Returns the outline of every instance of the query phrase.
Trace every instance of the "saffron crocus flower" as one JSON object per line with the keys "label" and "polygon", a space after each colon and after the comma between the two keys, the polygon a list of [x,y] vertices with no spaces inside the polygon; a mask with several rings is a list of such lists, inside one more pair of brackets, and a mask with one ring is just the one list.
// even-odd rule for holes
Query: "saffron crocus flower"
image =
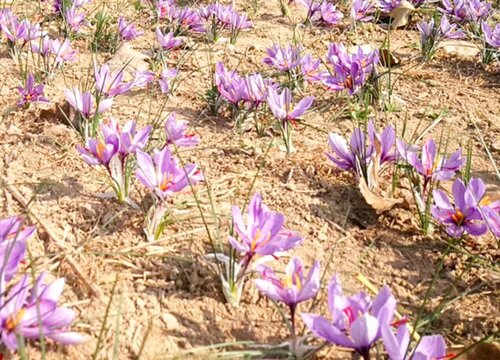
{"label": "saffron crocus flower", "polygon": [[199,178],[196,175],[198,169],[196,165],[192,164],[187,164],[183,169],[173,157],[169,148],[165,146],[162,150],[156,151],[153,157],[140,150],[137,150],[137,163],[138,167],[136,175],[139,180],[145,187],[149,189],[159,198],[163,200],[177,192],[184,190],[187,187],[196,183]]}
{"label": "saffron crocus flower", "polygon": [[143,31],[137,30],[135,26],[135,24],[127,22],[124,18],[123,16],[120,16],[118,20],[118,29],[119,35],[122,41],[130,41],[135,39],[143,34]]}
{"label": "saffron crocus flower", "polygon": [[319,12],[317,12],[317,16],[313,16],[312,19],[313,24],[324,26],[333,26],[339,24],[344,17],[343,13],[337,9],[336,5],[331,3],[327,1],[323,1],[319,8]]}
{"label": "saffron crocus flower", "polygon": [[166,142],[167,145],[171,145],[173,144],[178,147],[192,147],[197,145],[199,141],[199,137],[195,134],[190,133],[186,133],[187,127],[187,121],[177,120],[176,112],[172,112],[167,118],[164,129],[165,130]]}
{"label": "saffron crocus flower", "polygon": [[4,345],[11,350],[16,350],[18,346],[17,336],[29,339],[38,339],[42,336],[64,344],[74,345],[83,342],[84,338],[80,334],[67,330],[75,317],[74,310],[58,306],[58,301],[64,287],[64,279],[59,279],[48,285],[43,284],[45,275],[41,274],[37,279],[33,288],[29,289],[29,275],[24,275],[10,290],[0,310],[1,338]]}
{"label": "saffron crocus flower", "polygon": [[[410,334],[405,324],[398,325],[395,335],[388,324],[384,324],[381,328],[381,332],[384,346],[390,360],[428,360],[443,359],[447,358],[445,339],[440,335],[425,336],[420,339],[416,348],[411,352],[409,348],[410,342]],[[412,354],[412,356],[408,356],[407,354]]]}
{"label": "saffron crocus flower", "polygon": [[331,321],[319,315],[302,313],[302,318],[306,326],[314,335],[326,340],[328,342],[340,346],[351,348],[360,354],[365,360],[369,360],[369,354],[371,346],[381,337],[381,325],[390,324],[393,318],[396,306],[396,301],[389,288],[386,286],[382,288],[373,300],[364,292],[360,292],[353,296],[345,296],[342,291],[340,279],[337,273],[333,277],[329,285],[328,292],[328,307],[332,317]]}
{"label": "saffron crocus flower", "polygon": [[380,165],[388,162],[392,162],[396,159],[396,155],[394,151],[394,147],[396,140],[396,136],[395,129],[390,125],[383,130],[381,134],[378,133],[375,128],[372,121],[369,121],[368,126],[368,132],[371,143],[375,151],[379,152],[380,160]]}
{"label": "saffron crocus flower", "polygon": [[300,65],[301,59],[301,47],[299,46],[294,47],[291,44],[285,47],[281,47],[275,43],[272,47],[266,50],[268,56],[263,59],[264,64],[272,67],[280,71],[289,71],[295,68]]}
{"label": "saffron crocus flower", "polygon": [[215,78],[215,82],[220,95],[237,109],[240,102],[248,98],[246,83],[245,81],[235,70],[231,71],[227,71],[227,70],[222,62],[218,62],[216,65]]}
{"label": "saffron crocus flower", "polygon": [[124,73],[123,69],[118,70],[116,73],[112,73],[107,65],[98,66],[97,62],[94,62],[94,70],[95,84],[96,88],[99,92],[107,97],[112,97],[129,92],[133,86],[134,82],[125,83],[123,80]]}
{"label": "saffron crocus flower", "polygon": [[262,199],[259,193],[255,193],[249,204],[247,212],[247,226],[244,222],[241,211],[238,207],[232,206],[232,220],[234,225],[234,229],[240,240],[239,242],[233,237],[229,236],[229,241],[231,245],[239,254],[247,259],[247,264],[256,254],[260,257],[268,255],[273,255],[279,252],[289,250],[297,245],[302,241],[302,237],[284,228],[285,217],[281,214],[270,211],[267,206],[262,203]]}
{"label": "saffron crocus flower", "polygon": [[35,85],[35,80],[33,74],[29,73],[27,77],[26,82],[24,87],[19,86],[17,89],[21,97],[21,99],[16,103],[20,107],[29,107],[30,103],[43,102],[48,102],[48,100],[44,95],[44,84]]}
{"label": "saffron crocus flower", "polygon": [[14,15],[10,10],[9,12],[3,13],[2,21],[0,23],[0,28],[10,42],[16,43],[20,40],[25,40],[27,33],[28,29],[27,27],[27,23],[23,21],[19,21],[18,17]]}
{"label": "saffron crocus flower", "polygon": [[466,0],[443,0],[442,3],[444,7],[440,10],[445,14],[452,16],[455,20],[460,21],[465,21],[469,19],[469,11]]}
{"label": "saffron crocus flower", "polygon": [[367,149],[366,142],[366,136],[360,128],[356,128],[353,132],[350,138],[350,143],[349,145],[343,136],[333,133],[329,134],[329,145],[334,154],[326,153],[326,155],[335,165],[344,170],[352,171],[359,177],[362,173],[362,163],[365,169],[372,153],[372,148]]}
{"label": "saffron crocus flower", "polygon": [[492,7],[492,4],[486,1],[480,0],[470,0],[468,3],[469,17],[471,22],[478,22],[485,19],[490,15]]}
{"label": "saffron crocus flower", "polygon": [[139,149],[143,149],[146,145],[149,139],[152,128],[150,124],[139,130],[136,129],[136,122],[133,120],[128,121],[125,125],[121,131],[115,119],[111,119],[108,124],[105,124],[103,128],[103,132],[115,133],[119,137],[120,141],[119,152],[122,156],[124,158],[130,154],[134,154]]}
{"label": "saffron crocus flower", "polygon": [[442,16],[439,29],[442,37],[452,39],[461,39],[465,37],[465,34],[459,29],[457,29],[457,25],[455,24],[451,24],[446,16]]}
{"label": "saffron crocus flower", "polygon": [[485,193],[485,188],[484,183],[478,179],[472,179],[467,186],[458,178],[453,184],[452,189],[454,204],[451,203],[446,193],[441,190],[433,190],[433,197],[435,204],[431,210],[433,217],[446,228],[446,232],[451,236],[455,238],[459,238],[467,234],[478,236],[485,234],[488,229],[479,208],[479,204]]}
{"label": "saffron crocus flower", "polygon": [[253,75],[246,76],[244,80],[245,84],[245,90],[243,94],[245,96],[244,100],[250,103],[250,107],[256,108],[262,104],[266,102],[268,89],[268,84],[264,80],[261,74],[251,74]]}
{"label": "saffron crocus flower", "polygon": [[231,44],[235,44],[241,30],[247,29],[252,27],[252,23],[248,19],[247,14],[240,14],[235,11],[230,14],[229,20],[230,42]]}
{"label": "saffron crocus flower", "polygon": [[460,149],[455,152],[448,158],[438,155],[435,142],[434,140],[428,140],[424,145],[422,151],[421,156],[419,157],[415,148],[407,145],[403,141],[398,139],[396,142],[399,154],[419,173],[423,176],[426,182],[432,179],[439,180],[448,180],[452,178],[458,170],[460,170],[464,163]]}
{"label": "saffron crocus flower", "polygon": [[71,44],[69,39],[65,39],[62,43],[59,39],[54,39],[50,41],[51,49],[52,54],[55,56],[55,62],[56,66],[60,66],[65,62],[72,62],[76,60],[76,56],[78,52],[78,50],[71,48]]}
{"label": "saffron crocus flower", "polygon": [[157,27],[156,32],[157,39],[161,47],[164,51],[168,51],[177,48],[182,44],[182,40],[175,38],[173,32],[170,32],[165,35],[163,35],[162,31],[158,28]]}
{"label": "saffron crocus flower", "polygon": [[283,122],[289,122],[295,123],[310,107],[314,99],[313,96],[306,97],[299,101],[295,107],[292,107],[293,100],[291,90],[285,87],[279,94],[277,87],[269,87],[267,101],[270,108],[275,117]]}
{"label": "saffron crocus flower", "polygon": [[69,27],[72,32],[78,33],[82,27],[86,26],[89,23],[85,20],[86,14],[82,13],[77,14],[77,7],[73,4],[71,7],[66,10],[64,15],[64,19],[66,23]]}
{"label": "saffron crocus flower", "polygon": [[77,111],[82,115],[84,119],[89,120],[93,117],[96,113],[100,115],[111,107],[113,102],[112,98],[108,99],[104,99],[100,100],[97,110],[94,105],[95,103],[94,96],[90,92],[86,92],[82,94],[79,89],[75,88],[73,90],[65,89],[64,92],[66,99],[72,108]]}
{"label": "saffron crocus flower", "polygon": [[0,219],[0,278],[4,279],[6,282],[10,281],[17,271],[20,263],[24,259],[26,248],[26,241],[35,234],[36,230],[34,226],[30,226],[24,227],[22,218],[17,216],[13,216],[5,219]]}
{"label": "saffron crocus flower", "polygon": [[495,25],[497,26],[493,29],[487,24],[488,23],[484,21],[483,20],[482,25],[483,34],[485,42],[495,49],[500,49],[500,23]]}
{"label": "saffron crocus flower", "polygon": [[204,33],[205,31],[204,27],[198,14],[195,10],[188,7],[184,7],[184,8],[176,10],[174,17],[174,19],[178,27],[177,34],[187,30],[199,33]]}
{"label": "saffron crocus flower", "polygon": [[283,303],[294,311],[299,303],[315,297],[320,288],[320,268],[319,263],[316,259],[306,277],[305,275],[302,263],[298,257],[292,257],[286,268],[284,279],[280,279],[273,270],[266,266],[262,265],[259,269],[260,279],[255,280],[255,284],[257,288],[272,300]]}
{"label": "saffron crocus flower", "polygon": [[373,20],[374,18],[373,14],[375,13],[375,8],[373,4],[370,0],[353,0],[352,4],[351,13],[351,17],[352,21],[369,22]]}
{"label": "saffron crocus flower", "polygon": [[314,82],[321,81],[322,75],[319,70],[319,67],[322,61],[319,59],[314,60],[310,54],[308,54],[302,58],[300,65],[301,69],[301,74],[306,81]]}

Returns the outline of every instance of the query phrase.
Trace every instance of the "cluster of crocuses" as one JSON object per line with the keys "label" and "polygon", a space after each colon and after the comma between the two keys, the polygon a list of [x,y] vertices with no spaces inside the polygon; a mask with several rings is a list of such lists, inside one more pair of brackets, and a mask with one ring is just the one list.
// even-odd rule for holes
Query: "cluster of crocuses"
{"label": "cluster of crocuses", "polygon": [[195,184],[203,179],[195,164],[182,165],[172,154],[174,148],[195,146],[198,142],[198,137],[193,134],[187,133],[187,122],[176,120],[176,116],[174,112],[166,119],[165,128],[165,145],[159,150],[153,150],[153,157],[143,151],[147,144],[153,128],[149,125],[141,129],[137,129],[136,121],[130,120],[122,129],[116,120],[112,119],[101,123],[98,137],[88,139],[85,146],[78,145],[77,149],[87,164],[104,168],[119,201],[128,203],[135,206],[129,196],[130,185],[134,171],[138,180],[151,191],[154,201],[147,215],[144,229],[147,239],[151,241],[157,240],[162,233],[165,215],[168,209],[167,202],[173,194]]}
{"label": "cluster of crocuses", "polygon": [[90,0],[55,0],[53,4],[53,8],[54,12],[62,17],[66,30],[67,34],[75,34],[79,33],[84,27],[90,24],[86,19],[87,15],[81,10],[82,6],[90,2]]}
{"label": "cluster of crocuses", "polygon": [[210,41],[217,42],[222,31],[227,30],[230,35],[230,43],[235,44],[238,36],[241,31],[252,27],[252,23],[249,20],[247,14],[238,12],[230,5],[224,5],[217,2],[205,6],[201,6],[198,12],[200,17],[204,22],[204,26]]}
{"label": "cluster of crocuses", "polygon": [[[290,325],[291,338],[288,346],[290,351],[299,356],[303,355],[307,347],[304,342],[308,337],[297,339],[296,324],[299,304],[314,298],[320,290],[320,264],[315,260],[307,272],[301,260],[295,256],[291,258],[282,277],[264,263],[276,260],[286,252],[300,244],[304,240],[301,236],[284,228],[285,218],[282,214],[271,211],[263,203],[260,194],[256,193],[249,203],[245,222],[240,208],[232,206],[232,222],[233,236],[228,237],[231,248],[229,257],[221,253],[209,254],[209,258],[215,260],[225,267],[225,271],[220,270],[224,296],[231,305],[237,306],[240,301],[244,284],[251,273],[257,273],[259,278],[254,281],[256,287],[273,301],[284,304],[290,311]],[[393,322],[396,306],[396,300],[387,286],[383,287],[373,300],[367,293],[359,292],[352,296],[343,295],[339,275],[335,274],[328,285],[328,308],[331,314],[331,319],[327,319],[320,315],[301,313],[305,325],[314,335],[330,344],[350,348],[357,352],[364,359],[369,359],[370,350],[378,340],[382,340],[390,359],[401,360],[408,358],[410,338],[405,319]],[[413,358],[438,358],[446,355],[446,345],[441,335],[423,337],[413,352]],[[397,330],[395,335],[393,327]]]}
{"label": "cluster of crocuses", "polygon": [[[343,136],[336,134],[329,134],[329,143],[332,153],[326,153],[327,157],[337,166],[343,170],[352,171],[360,180],[362,176],[370,188],[377,187],[376,180],[372,176],[372,169],[384,170],[383,164],[389,164],[397,160],[408,165],[407,176],[411,183],[413,193],[423,230],[428,232],[430,223],[429,215],[432,215],[437,222],[444,226],[447,234],[455,238],[460,238],[465,235],[479,236],[485,234],[489,229],[496,237],[500,236],[500,201],[491,202],[486,194],[485,186],[482,180],[472,178],[465,183],[460,179],[456,179],[452,187],[454,199],[452,203],[445,193],[437,188],[440,182],[452,179],[465,163],[460,149],[455,152],[448,157],[441,156],[434,140],[425,141],[420,156],[418,146],[406,144],[403,140],[396,139],[396,135],[393,127],[389,125],[379,134],[370,120],[366,128],[360,127],[353,130],[349,144]],[[393,149],[396,143],[397,152]]]}
{"label": "cluster of crocuses", "polygon": [[[249,75],[243,78],[234,70],[229,72],[221,62],[216,65],[215,80],[218,91],[221,97],[230,104],[233,118],[239,128],[250,112],[254,112],[254,118],[259,132],[259,127],[257,113],[261,105],[266,104],[273,114],[275,118],[279,121],[280,129],[288,152],[291,152],[291,130],[290,123],[295,124],[305,112],[309,109],[312,104],[314,97],[310,96],[302,99],[294,107],[293,102],[292,91],[286,87],[282,87],[270,80],[264,80],[260,74],[255,74]],[[242,117],[241,113],[242,109],[246,109]]]}
{"label": "cluster of crocuses", "polygon": [[58,302],[63,290],[65,281],[62,277],[50,283],[46,282],[46,273],[42,272],[32,283],[28,270],[22,270],[24,274],[19,274],[21,266],[25,259],[27,242],[35,233],[35,226],[24,226],[22,217],[15,216],[0,220],[0,301],[1,305],[0,314],[0,344],[13,352],[24,346],[24,339],[38,340],[42,338],[49,339],[64,344],[79,344],[85,339],[80,335],[70,331],[69,328],[75,317],[74,311],[68,308],[58,306]]}
{"label": "cluster of crocuses", "polygon": [[428,22],[424,21],[417,24],[420,34],[420,43],[422,55],[425,60],[430,60],[435,54],[441,41],[446,38],[451,39],[462,39],[466,37],[463,31],[457,28],[457,24],[451,24],[447,16],[443,15],[438,26],[434,18],[431,18]]}
{"label": "cluster of crocuses", "polygon": [[325,0],[321,1],[309,0],[297,0],[298,3],[304,7],[307,11],[305,23],[310,23],[315,26],[326,27],[330,27],[339,24],[344,17],[344,15],[341,11],[337,9],[337,5],[334,4]]}

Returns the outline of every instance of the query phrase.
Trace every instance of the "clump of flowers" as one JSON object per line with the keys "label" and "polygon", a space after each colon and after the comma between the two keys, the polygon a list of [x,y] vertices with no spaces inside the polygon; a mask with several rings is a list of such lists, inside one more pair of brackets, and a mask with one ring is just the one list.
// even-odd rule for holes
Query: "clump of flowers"
{"label": "clump of flowers", "polygon": [[137,150],[137,167],[136,176],[140,183],[149,190],[153,198],[153,204],[147,213],[145,221],[144,232],[148,241],[153,241],[158,240],[162,233],[165,225],[165,218],[169,210],[168,203],[174,194],[190,188],[204,179],[196,164],[188,164],[182,165],[179,160],[174,157],[172,153],[171,148],[177,149],[177,147],[190,147],[197,144],[198,139],[195,135],[186,133],[186,122],[177,121],[175,113],[172,113],[167,119],[165,126],[165,145],[161,150],[155,149],[152,156],[140,150]]}
{"label": "clump of flowers", "polygon": [[486,1],[480,0],[443,0],[442,3],[443,7],[441,8],[441,12],[449,16],[454,20],[460,22],[479,22],[485,19],[490,15],[492,4]]}
{"label": "clump of flowers", "polygon": [[118,20],[118,33],[121,40],[122,41],[131,41],[142,35],[143,35],[143,31],[137,29],[134,23],[130,23],[122,16],[120,16]]}
{"label": "clump of flowers", "polygon": [[433,58],[438,48],[439,43],[445,38],[452,39],[461,39],[465,37],[465,34],[459,29],[457,29],[457,24],[451,24],[446,16],[442,16],[439,27],[433,18],[428,22],[423,21],[417,24],[420,34],[421,53],[425,61],[427,61]]}
{"label": "clump of flowers", "polygon": [[495,60],[500,60],[500,23],[496,24],[494,28],[490,27],[486,21],[483,21],[481,25],[483,36],[483,48],[482,59],[483,63],[487,64]]}
{"label": "clump of flowers", "polygon": [[384,169],[382,165],[386,165],[392,163],[396,157],[394,150],[396,137],[394,128],[390,125],[385,128],[381,134],[377,132],[372,121],[369,121],[367,129],[361,127],[355,128],[348,144],[344,137],[338,134],[334,133],[329,134],[329,143],[332,153],[326,153],[326,155],[335,165],[344,170],[351,171],[355,174],[358,179],[362,177],[366,180],[369,188],[373,188],[376,184],[369,171],[373,167],[377,168],[381,173]]}
{"label": "clump of flowers", "polygon": [[323,77],[323,83],[330,89],[336,91],[348,91],[349,95],[354,95],[364,88],[367,83],[373,78],[376,67],[379,62],[379,57],[378,50],[368,51],[364,51],[362,47],[358,47],[355,51],[349,53],[343,44],[339,44],[331,43],[328,49],[327,60],[332,67]]}
{"label": "clump of flowers", "polygon": [[[260,194],[255,193],[248,206],[246,224],[243,218],[241,209],[235,206],[232,207],[232,221],[234,234],[228,238],[232,249],[229,257],[222,253],[215,253],[208,256],[225,265],[226,272],[220,274],[224,294],[229,304],[236,307],[240,301],[244,283],[256,266],[279,256],[282,252],[290,250],[299,244],[303,238],[284,227],[285,219],[284,215],[271,211],[262,201]],[[299,270],[290,268],[291,271]],[[268,276],[272,275],[267,271]],[[294,272],[298,276],[302,275]]]}
{"label": "clump of flowers", "polygon": [[351,12],[350,14],[351,20],[354,24],[356,21],[363,22],[370,22],[374,19],[374,15],[376,11],[375,7],[371,0],[353,0],[352,3]]}
{"label": "clump of flowers", "polygon": [[326,27],[330,27],[339,24],[344,17],[343,13],[339,10],[338,10],[336,5],[332,3],[325,0],[323,1],[317,2],[314,0],[300,0],[299,3],[307,9],[307,13],[305,22],[317,26]]}
{"label": "clump of flowers", "polygon": [[23,220],[19,217],[15,216],[0,220],[0,269],[0,292],[2,307],[0,311],[0,343],[11,351],[15,351],[19,348],[23,338],[37,340],[41,338],[50,339],[58,343],[71,345],[81,343],[84,339],[81,335],[70,331],[69,327],[74,320],[75,314],[73,310],[58,305],[65,281],[62,277],[49,284],[45,282],[46,272],[42,273],[35,279],[34,283],[30,285],[30,276],[26,274],[14,283],[11,282],[15,274],[19,271],[20,265],[25,259],[26,243],[35,233],[35,226],[23,227]]}
{"label": "clump of flowers", "polygon": [[133,155],[145,147],[149,137],[152,127],[149,125],[142,129],[136,130],[136,121],[130,120],[121,130],[116,120],[112,119],[109,122],[101,122],[99,138],[89,138],[86,142],[86,146],[77,145],[77,149],[86,163],[92,166],[99,166],[104,167],[111,182],[111,186],[115,192],[118,199],[121,202],[129,201],[129,192],[131,176],[134,166],[132,159]]}
{"label": "clump of flowers", "polygon": [[252,23],[249,20],[247,14],[238,12],[230,5],[224,5],[218,2],[200,7],[199,12],[200,18],[203,19],[207,35],[208,35],[209,41],[217,42],[222,31],[227,30],[230,35],[230,43],[235,44],[238,36],[241,31],[252,27]]}
{"label": "clump of flowers", "polygon": [[381,327],[391,324],[396,307],[396,300],[387,286],[383,287],[374,299],[363,291],[351,296],[344,295],[342,289],[339,275],[337,274],[332,277],[328,287],[328,306],[332,321],[320,315],[302,313],[302,318],[308,329],[316,336],[323,339],[332,344],[353,349],[365,360],[370,360],[370,350],[373,344],[381,338]]}

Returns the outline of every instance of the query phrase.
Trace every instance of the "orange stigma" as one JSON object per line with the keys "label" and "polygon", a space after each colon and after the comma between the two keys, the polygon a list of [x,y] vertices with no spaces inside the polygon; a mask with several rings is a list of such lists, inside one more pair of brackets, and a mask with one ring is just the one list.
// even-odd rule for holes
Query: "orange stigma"
{"label": "orange stigma", "polygon": [[463,213],[459,210],[461,209],[456,208],[455,211],[455,215],[454,213],[451,217],[453,220],[457,225],[461,224],[465,217]]}
{"label": "orange stigma", "polygon": [[6,321],[5,326],[8,331],[11,331],[17,327],[17,326],[21,321],[25,314],[26,311],[23,307],[21,310],[12,316],[8,317]]}
{"label": "orange stigma", "polygon": [[173,182],[173,175],[167,175],[167,173],[164,173],[162,179],[162,180],[158,186],[158,188],[162,191],[166,191]]}
{"label": "orange stigma", "polygon": [[99,159],[102,159],[103,157],[104,151],[105,153],[106,148],[105,144],[103,142],[99,141],[97,144],[96,149],[97,155]]}

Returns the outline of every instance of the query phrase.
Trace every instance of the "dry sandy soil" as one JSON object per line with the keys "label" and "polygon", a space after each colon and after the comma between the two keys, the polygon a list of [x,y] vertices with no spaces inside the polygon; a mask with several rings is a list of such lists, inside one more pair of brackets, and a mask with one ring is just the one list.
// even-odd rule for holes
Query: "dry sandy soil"
{"label": "dry sandy soil", "polygon": [[[181,60],[181,81],[175,95],[169,98],[139,90],[118,98],[107,116],[115,116],[122,124],[133,117],[143,125],[160,114],[162,119],[174,109],[201,137],[200,147],[181,153],[185,161],[194,161],[202,167],[215,204],[217,219],[212,216],[205,184],[196,188],[213,234],[223,241],[227,235],[231,204],[242,205],[260,168],[253,190],[261,193],[267,205],[286,214],[288,227],[306,236],[304,242],[295,252],[308,264],[318,258],[324,267],[330,261],[324,285],[334,272],[341,273],[347,291],[353,292],[363,287],[354,277],[361,272],[377,287],[388,283],[399,300],[399,311],[414,319],[442,259],[442,268],[429,294],[424,317],[445,303],[428,331],[444,333],[450,346],[460,347],[499,331],[498,273],[487,269],[499,260],[498,242],[489,236],[447,252],[447,241],[438,234],[422,236],[412,209],[397,208],[378,216],[360,196],[354,177],[337,169],[322,154],[327,151],[326,132],[349,133],[353,125],[347,116],[335,116],[346,103],[317,85],[309,87],[306,92],[318,95],[317,110],[309,113],[305,120],[322,131],[300,127],[294,133],[296,152],[288,156],[275,145],[265,154],[275,132],[259,138],[253,130],[238,134],[225,114],[210,117],[200,96],[208,89],[210,56],[244,73],[269,70],[261,63],[267,46],[291,41],[295,33],[311,53],[324,56],[330,41],[380,45],[386,34],[382,28],[369,23],[350,33],[347,24],[328,30],[294,26],[304,17],[301,9],[293,7],[291,20],[280,16],[277,0],[261,1],[252,30],[243,33],[234,48],[223,42],[212,46],[195,39],[189,42],[194,50],[172,56],[171,66]],[[115,339],[119,338],[118,359],[135,359],[146,337],[141,359],[161,359],[201,346],[245,340],[274,345],[286,340],[286,329],[275,306],[248,283],[239,309],[235,310],[225,304],[218,279],[202,258],[211,249],[201,217],[191,194],[182,194],[173,201],[184,209],[173,217],[161,240],[148,244],[141,232],[144,213],[102,195],[110,190],[100,173],[83,163],[74,146],[81,141],[77,133],[64,123],[57,109],[64,106],[63,88],[79,86],[93,58],[86,39],[74,42],[80,52],[79,61],[66,67],[45,89],[52,104],[24,110],[11,109],[17,99],[18,69],[6,51],[0,54],[2,73],[0,106],[7,113],[0,125],[0,174],[11,187],[0,186],[0,217],[26,212],[13,192],[31,201],[30,210],[43,224],[29,246],[36,269],[47,268],[68,279],[63,301],[79,313],[73,329],[88,335],[87,343],[73,348],[54,348],[47,358],[89,359],[94,350],[112,291],[116,284],[103,346],[97,359],[113,359]],[[426,64],[419,61],[418,36],[413,25],[391,33],[392,49],[401,62],[393,75],[397,80],[392,99],[398,111],[382,112],[375,106],[372,113],[380,126],[391,123],[400,131],[406,118],[410,129],[425,129],[440,111],[447,109],[444,119],[424,137],[449,137],[450,151],[473,142],[475,175],[483,177],[492,193],[499,191],[494,169],[481,142],[481,136],[495,159],[499,159],[500,94],[498,66],[483,67],[478,57],[449,55],[440,50],[434,60]],[[146,35],[131,44],[135,50],[147,52],[153,44],[154,32],[145,27]],[[319,356],[330,359],[350,358],[350,353],[330,347]],[[15,3],[20,14],[41,18],[31,3]],[[146,192],[136,185],[131,196],[140,204]],[[316,303],[326,302],[326,290],[324,286]],[[87,279],[98,294],[93,294],[83,279]],[[110,54],[100,54],[100,62],[108,61]],[[67,261],[71,256],[81,275]],[[132,14],[133,8],[127,4],[125,13]],[[146,14],[137,23],[146,24]],[[319,304],[314,311],[326,311]]]}

